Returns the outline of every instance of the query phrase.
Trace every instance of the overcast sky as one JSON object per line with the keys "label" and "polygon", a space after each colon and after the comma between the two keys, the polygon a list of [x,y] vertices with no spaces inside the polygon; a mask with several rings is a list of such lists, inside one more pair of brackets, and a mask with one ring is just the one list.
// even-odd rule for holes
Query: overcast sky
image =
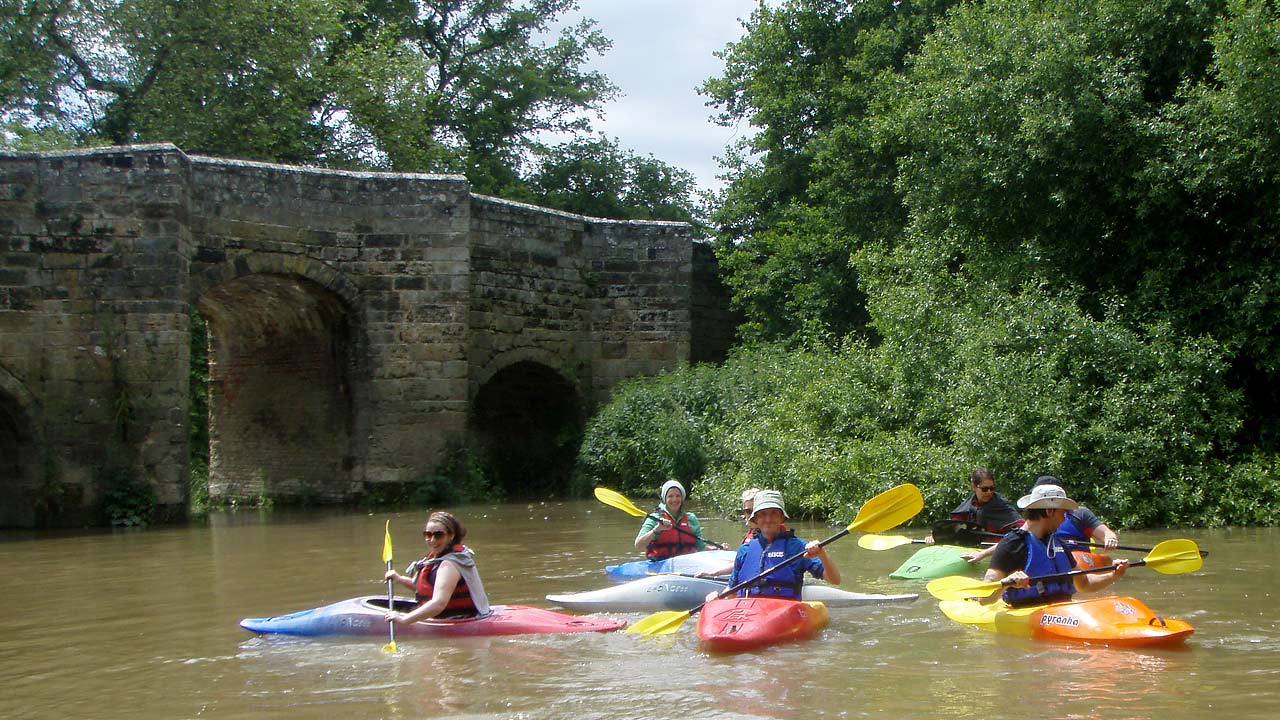
{"label": "overcast sky", "polygon": [[579,0],[580,12],[564,19],[574,23],[583,16],[594,18],[602,32],[613,41],[613,48],[589,66],[603,72],[621,91],[620,97],[605,108],[605,119],[592,122],[596,130],[619,140],[622,147],[643,156],[651,154],[663,162],[691,171],[704,189],[718,189],[721,185],[714,177],[720,172],[714,157],[723,155],[725,147],[750,128],[724,128],[709,120],[715,111],[695,89],[707,79],[722,74],[724,64],[712,54],[743,35],[741,20],[749,18],[757,0]]}

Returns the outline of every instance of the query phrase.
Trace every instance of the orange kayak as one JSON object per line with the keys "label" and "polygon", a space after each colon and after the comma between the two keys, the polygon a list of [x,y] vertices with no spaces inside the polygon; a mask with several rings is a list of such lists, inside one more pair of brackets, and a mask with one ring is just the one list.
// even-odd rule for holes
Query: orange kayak
{"label": "orange kayak", "polygon": [[710,601],[704,605],[699,616],[698,635],[704,649],[714,652],[738,652],[778,644],[810,639],[829,622],[828,608],[821,602],[758,597],[746,598],[729,597]]}
{"label": "orange kayak", "polygon": [[949,600],[940,602],[940,607],[949,618],[958,622],[977,625],[991,631],[1019,636],[1111,646],[1147,646],[1180,644],[1195,631],[1186,621],[1161,617],[1136,598],[1124,596],[1103,596],[1033,607],[1011,608],[1002,601],[987,605],[971,600]]}

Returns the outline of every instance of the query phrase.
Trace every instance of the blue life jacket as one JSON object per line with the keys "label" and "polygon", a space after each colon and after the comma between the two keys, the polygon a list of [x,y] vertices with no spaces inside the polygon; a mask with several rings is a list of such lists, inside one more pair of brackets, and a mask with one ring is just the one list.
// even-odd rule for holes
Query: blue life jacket
{"label": "blue life jacket", "polygon": [[767,543],[764,537],[758,533],[751,541],[740,548],[740,552],[745,553],[733,581],[738,582],[756,576],[771,568],[777,568],[751,585],[738,591],[738,597],[749,597],[758,596],[800,600],[805,569],[803,557],[784,566],[778,565],[781,561],[804,550],[805,544],[796,538],[793,531],[788,530],[779,533],[772,543]]}
{"label": "blue life jacket", "polygon": [[[1029,532],[1020,529],[1015,531],[1022,534],[1026,543],[1027,557],[1024,569],[1028,576],[1035,577],[1069,572],[1072,568],[1070,554],[1055,535],[1050,537],[1047,544]],[[1038,581],[1026,588],[1009,587],[1003,594],[1004,600],[1012,606],[1024,606],[1069,600],[1076,591],[1073,579],[1068,577]]]}
{"label": "blue life jacket", "polygon": [[1062,539],[1083,544],[1087,546],[1090,541],[1090,536],[1078,527],[1071,512],[1067,512],[1063,521],[1055,531],[1054,535]]}

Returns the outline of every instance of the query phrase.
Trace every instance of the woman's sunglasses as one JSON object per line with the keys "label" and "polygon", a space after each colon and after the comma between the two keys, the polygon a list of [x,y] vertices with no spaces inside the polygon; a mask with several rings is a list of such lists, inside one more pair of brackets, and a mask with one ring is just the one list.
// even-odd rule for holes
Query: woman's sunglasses
{"label": "woman's sunglasses", "polygon": [[441,538],[447,535],[447,531],[424,531],[423,534],[424,538],[428,539],[432,539]]}

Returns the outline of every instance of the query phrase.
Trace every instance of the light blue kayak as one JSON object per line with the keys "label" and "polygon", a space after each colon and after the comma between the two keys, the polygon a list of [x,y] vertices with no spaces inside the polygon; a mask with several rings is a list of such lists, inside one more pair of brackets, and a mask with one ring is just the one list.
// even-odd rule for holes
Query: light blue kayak
{"label": "light blue kayak", "polygon": [[[676,575],[653,575],[598,590],[545,596],[548,601],[562,607],[584,612],[650,612],[664,610],[688,610],[704,602],[708,593],[719,593],[726,589],[727,581],[708,578],[695,578]],[[802,599],[806,601],[820,601],[830,607],[849,607],[889,603],[903,603],[915,601],[919,595],[914,593],[890,595],[858,593],[823,584],[804,584]]]}
{"label": "light blue kayak", "polygon": [[692,575],[702,572],[714,572],[731,566],[736,556],[736,550],[707,550],[678,556],[658,561],[641,560],[606,566],[605,571],[611,579],[618,583],[658,574],[671,574]]}

